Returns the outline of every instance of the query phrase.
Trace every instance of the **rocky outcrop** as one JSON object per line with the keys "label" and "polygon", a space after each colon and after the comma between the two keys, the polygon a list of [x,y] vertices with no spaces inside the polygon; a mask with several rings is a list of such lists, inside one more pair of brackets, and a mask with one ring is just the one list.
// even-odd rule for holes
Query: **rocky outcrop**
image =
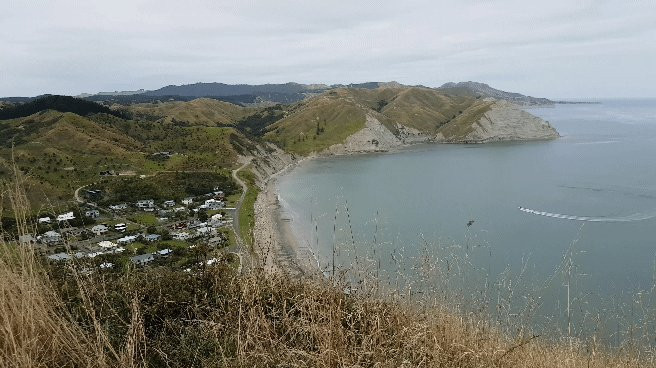
{"label": "rocky outcrop", "polygon": [[439,132],[435,141],[449,143],[483,143],[503,141],[546,140],[558,138],[560,135],[548,122],[525,111],[516,105],[505,101],[495,101],[479,120],[473,123],[464,136],[446,136]]}
{"label": "rocky outcrop", "polygon": [[344,143],[332,145],[322,153],[326,154],[333,155],[366,152],[383,152],[403,145],[403,142],[389,130],[379,121],[373,115],[367,115],[364,128],[356,133],[348,137]]}

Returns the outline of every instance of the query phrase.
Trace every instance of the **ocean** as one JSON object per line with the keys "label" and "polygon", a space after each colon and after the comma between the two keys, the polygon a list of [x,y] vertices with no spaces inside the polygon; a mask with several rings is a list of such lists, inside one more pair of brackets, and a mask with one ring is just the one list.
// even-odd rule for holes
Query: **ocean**
{"label": "ocean", "polygon": [[623,342],[638,328],[653,327],[656,305],[654,290],[656,275],[656,100],[605,100],[598,104],[560,104],[553,107],[527,108],[529,112],[550,122],[563,137],[554,141],[459,145],[424,144],[395,152],[314,159],[307,161],[279,180],[278,189],[284,215],[292,220],[292,227],[299,243],[312,250],[323,273],[330,275],[334,265],[337,270],[364,268],[395,289],[430,289],[465,309],[484,304],[494,318],[513,315],[539,332],[557,330],[572,336],[600,335],[611,343]]}

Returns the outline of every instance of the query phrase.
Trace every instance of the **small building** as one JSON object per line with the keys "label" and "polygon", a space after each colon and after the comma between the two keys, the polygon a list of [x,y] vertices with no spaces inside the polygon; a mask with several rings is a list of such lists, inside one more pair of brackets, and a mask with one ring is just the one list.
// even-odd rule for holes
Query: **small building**
{"label": "small building", "polygon": [[61,214],[57,216],[56,220],[59,222],[65,221],[69,221],[75,219],[74,213],[72,212],[66,212],[68,213]]}
{"label": "small building", "polygon": [[193,204],[193,198],[191,197],[189,197],[184,199],[180,202],[184,205],[187,205],[188,206],[192,204]]}
{"label": "small building", "polygon": [[102,191],[97,189],[93,189],[95,190],[86,190],[85,192],[85,196],[90,200],[96,201],[102,198]]}
{"label": "small building", "polygon": [[225,199],[225,194],[222,190],[218,190],[218,186],[215,190],[214,195],[215,199],[221,200],[221,201]]}
{"label": "small building", "polygon": [[133,243],[133,242],[137,241],[138,237],[134,235],[130,235],[132,236],[127,236],[117,239],[117,243],[120,245],[124,245]]}
{"label": "small building", "polygon": [[185,232],[178,232],[173,234],[172,233],[172,238],[176,240],[180,240],[182,241],[187,240],[191,238],[191,236],[189,233]]}
{"label": "small building", "polygon": [[91,232],[97,236],[99,236],[108,232],[108,230],[109,230],[107,226],[103,224],[98,224],[100,225],[96,225],[91,228]]}
{"label": "small building", "polygon": [[153,254],[151,253],[146,253],[148,254],[139,255],[131,257],[130,259],[135,265],[142,266],[146,265],[151,262],[155,259]]}
{"label": "small building", "polygon": [[161,239],[161,235],[157,234],[149,234],[145,236],[144,235],[144,240],[148,242],[155,242],[160,240]]}
{"label": "small building", "polygon": [[214,235],[216,232],[215,228],[204,226],[197,229],[196,230],[196,234],[199,236],[207,236]]}
{"label": "small building", "polygon": [[114,264],[110,262],[104,262],[98,266],[102,269],[112,269],[114,266]]}
{"label": "small building", "polygon": [[99,246],[102,248],[110,249],[118,247],[117,246],[117,244],[110,241],[102,241],[98,243],[98,247]]}
{"label": "small building", "polygon": [[174,207],[176,204],[174,200],[168,200],[164,202],[163,201],[163,206],[166,207]]}
{"label": "small building", "polygon": [[61,234],[60,234],[55,231],[48,231],[39,237],[40,242],[47,245],[51,245],[60,243],[62,241],[62,237]]}
{"label": "small building", "polygon": [[39,223],[37,224],[50,224],[51,222],[51,218],[49,217],[40,217],[42,218],[38,218],[37,222]]}
{"label": "small building", "polygon": [[212,210],[216,210],[220,209],[224,207],[224,202],[219,200],[213,199],[209,199],[205,201],[204,205],[206,209]]}
{"label": "small building", "polygon": [[166,249],[160,250],[156,252],[157,255],[162,257],[166,257],[173,253],[173,251],[171,249],[167,248]]}
{"label": "small building", "polygon": [[99,217],[100,215],[99,211],[95,209],[85,210],[85,216],[89,218],[95,219]]}
{"label": "small building", "polygon": [[179,207],[177,207],[172,210],[177,213],[177,212],[181,212],[186,210],[186,208],[181,206]]}
{"label": "small building", "polygon": [[145,199],[147,200],[140,200],[136,202],[136,207],[139,208],[143,209],[152,208],[154,207],[154,200],[150,199]]}
{"label": "small building", "polygon": [[119,223],[114,225],[114,230],[118,232],[125,232],[127,229],[127,225],[124,223]]}
{"label": "small building", "polygon": [[114,211],[122,211],[127,209],[128,207],[129,206],[125,203],[121,203],[121,204],[114,205],[110,205],[109,208]]}

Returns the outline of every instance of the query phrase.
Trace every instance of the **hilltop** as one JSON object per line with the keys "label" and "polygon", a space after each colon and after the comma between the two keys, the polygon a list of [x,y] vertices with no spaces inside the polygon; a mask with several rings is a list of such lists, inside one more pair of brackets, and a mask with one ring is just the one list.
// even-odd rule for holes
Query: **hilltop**
{"label": "hilltop", "polygon": [[520,105],[553,105],[555,102],[545,98],[538,98],[516,93],[508,92],[493,88],[486,84],[478,82],[467,81],[469,82],[464,82],[454,83],[452,82],[446,83],[437,89],[453,95],[461,95],[475,97],[488,97],[508,101]]}

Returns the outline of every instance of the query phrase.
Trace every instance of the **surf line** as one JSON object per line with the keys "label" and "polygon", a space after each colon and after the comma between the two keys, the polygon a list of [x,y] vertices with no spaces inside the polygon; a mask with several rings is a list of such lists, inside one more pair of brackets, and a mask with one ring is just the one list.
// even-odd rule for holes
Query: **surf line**
{"label": "surf line", "polygon": [[638,213],[621,217],[603,217],[581,216],[568,215],[535,210],[519,206],[518,209],[523,212],[536,215],[553,218],[576,221],[597,222],[631,222],[647,220],[656,217],[656,211],[649,213]]}

